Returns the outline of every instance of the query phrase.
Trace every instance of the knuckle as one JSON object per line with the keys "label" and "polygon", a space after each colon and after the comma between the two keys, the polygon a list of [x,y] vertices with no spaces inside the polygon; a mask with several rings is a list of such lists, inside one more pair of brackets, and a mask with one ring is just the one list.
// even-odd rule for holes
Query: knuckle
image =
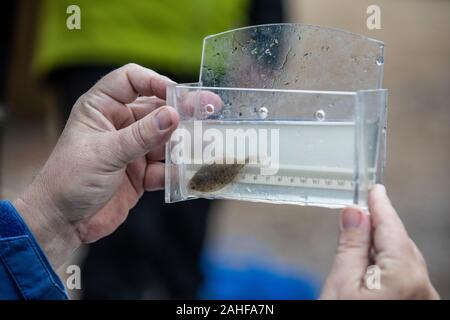
{"label": "knuckle", "polygon": [[128,63],[122,67],[126,70],[134,70],[140,68],[140,66],[138,64],[134,63]]}
{"label": "knuckle", "polygon": [[366,247],[364,243],[357,237],[355,235],[351,235],[349,236],[341,237],[339,241],[338,252],[344,250],[355,250],[362,249]]}
{"label": "knuckle", "polygon": [[426,291],[428,287],[428,280],[424,272],[422,272],[416,268],[415,269],[409,276],[409,280],[405,287],[407,288],[409,293],[413,295],[419,295]]}
{"label": "knuckle", "polygon": [[130,127],[132,128],[131,132],[133,136],[134,139],[137,143],[142,149],[146,149],[148,146],[148,142],[147,135],[146,131],[147,131],[146,127],[143,125],[143,121],[138,121],[135,126]]}
{"label": "knuckle", "polygon": [[89,103],[89,98],[91,94],[89,91],[78,97],[72,108],[73,109],[85,109]]}
{"label": "knuckle", "polygon": [[421,297],[428,292],[429,285],[430,285],[427,272],[420,264],[416,259],[412,259],[412,260],[400,265],[402,267],[392,274],[395,275],[395,283],[397,283],[397,290],[399,295],[403,297],[408,299]]}

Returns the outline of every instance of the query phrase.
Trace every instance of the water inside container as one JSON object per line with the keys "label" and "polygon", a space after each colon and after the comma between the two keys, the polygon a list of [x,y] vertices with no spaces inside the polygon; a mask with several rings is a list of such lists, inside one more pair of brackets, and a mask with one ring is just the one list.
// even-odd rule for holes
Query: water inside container
{"label": "water inside container", "polygon": [[[200,123],[193,121],[182,121],[179,128],[186,131],[185,136],[192,137],[187,141],[179,141],[183,146],[183,150],[178,149],[178,155],[172,155],[184,165],[180,182],[184,196],[220,198],[312,205],[317,205],[334,208],[345,206],[354,203],[355,151],[355,122],[287,121],[230,121],[208,120]],[[189,187],[189,183],[201,168],[216,163],[212,170],[220,170],[220,163],[224,166],[244,160],[246,162],[231,181],[225,181],[220,189],[209,192],[193,190]],[[377,134],[377,126],[375,122],[371,128],[370,144],[375,146]],[[222,176],[211,174],[209,179],[214,180],[203,182],[216,187]],[[222,139],[220,144],[212,146],[211,129]],[[373,172],[375,163],[371,163],[369,170]],[[372,148],[372,152],[376,152],[376,148]],[[203,141],[199,147],[198,141]],[[191,144],[196,141],[197,145]]]}

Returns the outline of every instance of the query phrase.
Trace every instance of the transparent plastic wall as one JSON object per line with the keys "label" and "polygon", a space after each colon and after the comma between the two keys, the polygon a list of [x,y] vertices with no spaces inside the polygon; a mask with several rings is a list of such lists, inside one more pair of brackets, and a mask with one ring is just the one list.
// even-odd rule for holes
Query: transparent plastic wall
{"label": "transparent plastic wall", "polygon": [[352,91],[374,89],[380,89],[382,85],[384,61],[384,44],[380,41],[337,29],[316,26],[297,24],[271,24],[269,25],[253,26],[229,31],[206,37],[204,41],[202,63],[200,74],[200,81],[203,86],[210,87],[219,87],[281,89],[336,91]]}
{"label": "transparent plastic wall", "polygon": [[[382,42],[336,29],[296,24],[278,24],[249,27],[233,30],[205,38],[199,83],[169,86],[167,93],[167,103],[175,107],[180,114],[180,125],[166,147],[166,202],[174,202],[201,197],[321,206],[335,208],[356,204],[366,207],[368,192],[373,184],[380,181],[385,162],[386,116],[387,91],[381,88],[384,61],[383,56],[384,46]],[[211,148],[219,141],[223,150]]]}
{"label": "transparent plastic wall", "polygon": [[[180,114],[180,126],[169,142],[166,151],[166,201],[171,202],[191,199],[199,197],[322,206],[336,208],[352,204],[366,205],[368,189],[379,179],[377,160],[384,126],[386,90],[348,92],[244,89],[201,87],[193,84],[171,86],[168,91],[168,104],[174,106]],[[238,172],[234,170],[236,164],[208,164],[208,156],[237,159],[237,150],[242,150],[241,159],[258,159],[252,163],[244,163]],[[213,171],[205,171],[204,177],[192,184],[202,167]],[[219,150],[207,150],[219,138],[221,143],[218,148],[225,147]],[[228,174],[234,174],[232,181],[228,179]],[[262,151],[261,143],[268,147]]]}
{"label": "transparent plastic wall", "polygon": [[380,90],[366,90],[357,92],[356,99],[355,121],[357,127],[355,133],[356,144],[355,175],[354,179],[357,184],[355,188],[355,203],[367,208],[368,191],[376,183],[381,183],[384,171],[386,160],[386,143],[387,109],[387,90]]}

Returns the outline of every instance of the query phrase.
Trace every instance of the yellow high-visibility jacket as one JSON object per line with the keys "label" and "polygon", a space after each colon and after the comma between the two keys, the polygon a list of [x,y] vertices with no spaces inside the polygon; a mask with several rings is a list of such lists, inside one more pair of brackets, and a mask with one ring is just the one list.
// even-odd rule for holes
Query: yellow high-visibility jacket
{"label": "yellow high-visibility jacket", "polygon": [[[187,75],[198,74],[201,56],[202,40],[204,36],[241,26],[247,21],[248,0],[44,0],[40,9],[36,47],[33,65],[36,75],[44,75],[58,68],[83,65],[109,65],[113,66],[133,62],[174,73]],[[72,14],[66,13],[68,5],[78,5],[80,9],[80,30],[67,28],[66,21]]]}

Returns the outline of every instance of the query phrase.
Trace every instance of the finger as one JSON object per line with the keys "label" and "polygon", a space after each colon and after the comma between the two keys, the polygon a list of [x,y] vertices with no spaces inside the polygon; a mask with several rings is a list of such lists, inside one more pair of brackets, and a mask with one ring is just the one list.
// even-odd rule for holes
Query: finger
{"label": "finger", "polygon": [[383,251],[390,253],[399,254],[406,249],[410,249],[410,240],[405,228],[398,215],[391,203],[386,193],[385,187],[381,185],[375,185],[372,189],[369,195],[369,210],[371,214],[371,218],[373,227],[374,247],[377,254]]}
{"label": "finger", "polygon": [[179,118],[178,113],[171,107],[165,106],[155,110],[143,118],[124,128],[116,132],[115,138],[113,142],[117,151],[117,158],[118,166],[122,166],[131,162],[157,148],[164,145],[178,124]]}
{"label": "finger", "polygon": [[168,78],[158,74],[154,71],[138,65],[131,63],[113,71],[101,79],[91,90],[97,90],[124,104],[130,103],[134,101],[138,95],[149,96],[155,95],[160,98],[165,99],[166,95],[166,88],[168,84],[175,83]]}
{"label": "finger", "polygon": [[369,263],[369,256],[371,243],[370,222],[370,217],[361,208],[355,207],[349,207],[342,210],[340,228],[340,233],[337,251],[335,257],[331,271],[327,280],[327,285],[336,288],[341,288],[345,287],[355,289],[359,288]]}
{"label": "finger", "polygon": [[139,120],[143,118],[156,109],[165,105],[166,105],[166,101],[155,96],[148,97],[142,96],[135,99],[137,100],[132,103],[127,105],[132,112],[135,120]]}
{"label": "finger", "polygon": [[148,161],[160,161],[165,159],[165,144],[162,145],[150,151],[150,152],[146,154],[146,157]]}
{"label": "finger", "polygon": [[369,196],[369,211],[373,214],[372,220],[374,224],[374,228],[380,225],[384,225],[390,228],[397,228],[400,226],[404,227],[400,219],[392,205],[386,193],[385,186],[377,184],[371,190]]}
{"label": "finger", "polygon": [[144,189],[147,191],[151,191],[160,190],[164,188],[165,180],[165,168],[164,163],[156,161],[152,162],[149,162],[146,169],[144,181]]}
{"label": "finger", "polygon": [[219,112],[222,108],[223,103],[219,95],[218,95],[210,91],[201,90],[203,91],[190,92],[184,95],[179,102],[180,112],[187,116],[197,116],[200,118],[205,118]]}
{"label": "finger", "polygon": [[103,111],[104,116],[108,118],[115,126],[116,129],[121,129],[130,125],[136,121],[141,119],[150,113],[154,110],[160,107],[165,105],[165,100],[159,98],[155,96],[148,97],[142,96],[137,98],[134,102],[126,105],[126,108],[123,107],[123,104],[116,102],[116,105],[112,104],[107,104],[106,108],[98,107],[99,110]]}

